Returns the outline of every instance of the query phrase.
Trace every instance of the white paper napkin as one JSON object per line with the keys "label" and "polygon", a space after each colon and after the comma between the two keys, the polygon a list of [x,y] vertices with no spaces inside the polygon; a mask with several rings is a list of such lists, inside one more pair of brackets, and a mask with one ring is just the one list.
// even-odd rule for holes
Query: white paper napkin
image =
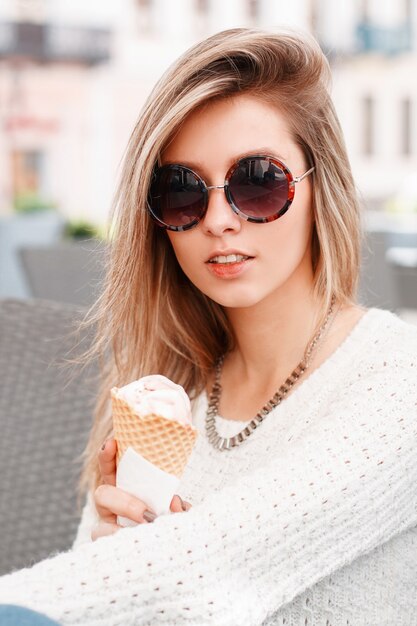
{"label": "white paper napkin", "polygon": [[[128,447],[118,464],[116,478],[116,486],[134,495],[145,502],[152,511],[158,516],[162,514],[170,513],[170,506],[172,498],[177,492],[180,481],[179,478],[162,470],[148,461],[131,447]],[[124,527],[131,526],[137,526],[136,522],[120,516],[118,518],[118,524]]]}

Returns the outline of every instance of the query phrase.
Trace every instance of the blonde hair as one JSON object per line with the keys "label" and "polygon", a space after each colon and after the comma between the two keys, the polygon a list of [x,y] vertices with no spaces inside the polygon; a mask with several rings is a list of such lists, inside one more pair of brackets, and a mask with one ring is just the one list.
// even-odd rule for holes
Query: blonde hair
{"label": "blonde hair", "polygon": [[340,304],[354,300],[358,276],[360,239],[359,207],[341,130],[328,90],[330,72],[327,60],[312,37],[291,33],[275,33],[249,29],[233,29],[216,34],[191,48],[160,79],[148,99],[130,138],[113,211],[113,237],[105,287],[102,295],[90,313],[88,323],[96,325],[96,341],[88,356],[100,355],[103,366],[100,391],[93,428],[86,450],[82,487],[94,487],[98,481],[97,450],[112,429],[108,390],[150,373],[161,373],[181,384],[190,395],[201,392],[216,359],[233,346],[233,333],[223,309],[195,288],[180,269],[166,234],[152,222],[145,206],[151,173],[163,150],[191,112],[208,101],[246,93],[277,106],[285,113],[296,141],[301,147],[308,164],[316,166],[313,176],[313,207],[315,222],[312,245],[315,296],[322,301],[325,313],[333,295]]}

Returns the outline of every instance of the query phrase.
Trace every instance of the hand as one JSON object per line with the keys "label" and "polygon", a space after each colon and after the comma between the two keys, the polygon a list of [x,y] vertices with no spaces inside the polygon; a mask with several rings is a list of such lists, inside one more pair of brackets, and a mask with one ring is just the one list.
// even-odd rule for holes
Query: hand
{"label": "hand", "polygon": [[[140,524],[152,522],[156,516],[142,500],[116,487],[116,466],[117,444],[115,439],[108,439],[103,445],[98,454],[99,468],[101,475],[101,482],[94,494],[94,500],[99,519],[98,523],[94,526],[91,535],[93,541],[101,537],[115,533],[122,527],[117,524],[117,516],[120,515]],[[187,511],[191,508],[191,504],[181,499],[177,494],[173,496],[169,509],[173,512],[180,512]]]}

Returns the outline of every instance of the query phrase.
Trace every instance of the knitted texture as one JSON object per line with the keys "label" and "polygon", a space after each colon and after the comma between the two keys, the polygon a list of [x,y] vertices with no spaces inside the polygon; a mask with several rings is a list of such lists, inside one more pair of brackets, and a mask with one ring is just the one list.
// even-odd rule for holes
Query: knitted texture
{"label": "knitted texture", "polygon": [[[411,626],[417,625],[417,330],[390,313],[372,309],[366,313],[342,345],[289,396],[239,448],[221,452],[211,447],[204,435],[205,394],[194,403],[193,422],[201,432],[183,476],[178,493],[194,505],[188,512],[160,516],[154,523],[125,529],[92,543],[83,539],[93,516],[91,504],[87,506],[75,549],[0,579],[0,602],[23,604],[43,612],[62,623],[92,626],[132,625],[299,626]],[[219,434],[234,435],[243,424],[219,419]]]}

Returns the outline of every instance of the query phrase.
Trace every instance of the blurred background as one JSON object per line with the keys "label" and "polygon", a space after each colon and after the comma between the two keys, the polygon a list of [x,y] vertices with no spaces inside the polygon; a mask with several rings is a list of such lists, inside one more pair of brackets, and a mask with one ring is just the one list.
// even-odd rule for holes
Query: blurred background
{"label": "blurred background", "polygon": [[221,29],[243,26],[303,28],[315,35],[329,59],[333,74],[333,98],[343,127],[353,171],[362,200],[367,235],[360,288],[361,303],[395,310],[413,321],[417,319],[417,0],[165,0],[0,0],[0,297],[26,298],[32,296],[85,305],[91,303],[99,289],[106,243],[103,236],[125,148],[141,107],[158,77],[179,54],[198,40]]}

